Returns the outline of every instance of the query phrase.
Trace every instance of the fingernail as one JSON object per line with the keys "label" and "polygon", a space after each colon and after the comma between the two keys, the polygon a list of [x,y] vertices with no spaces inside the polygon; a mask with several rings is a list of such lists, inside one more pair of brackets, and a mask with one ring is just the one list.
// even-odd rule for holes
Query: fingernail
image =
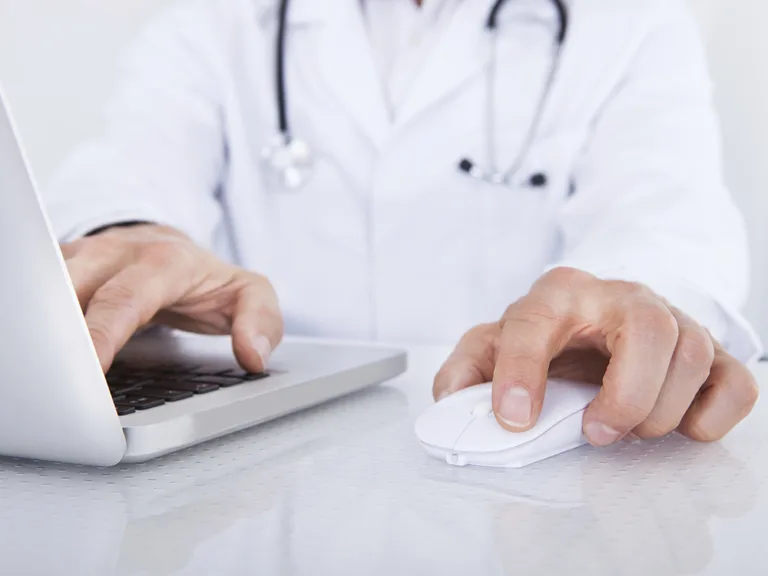
{"label": "fingernail", "polygon": [[256,335],[252,340],[252,344],[253,348],[257,351],[260,356],[262,360],[262,365],[265,369],[271,356],[272,352],[272,347],[269,341],[265,336],[261,335]]}
{"label": "fingernail", "polygon": [[515,387],[509,389],[505,394],[500,405],[499,416],[508,426],[515,428],[526,428],[530,423],[532,412],[532,404],[529,392],[525,388]]}
{"label": "fingernail", "polygon": [[618,441],[621,435],[621,433],[610,427],[599,422],[591,422],[585,425],[585,433],[591,444],[595,446],[602,447],[611,445]]}

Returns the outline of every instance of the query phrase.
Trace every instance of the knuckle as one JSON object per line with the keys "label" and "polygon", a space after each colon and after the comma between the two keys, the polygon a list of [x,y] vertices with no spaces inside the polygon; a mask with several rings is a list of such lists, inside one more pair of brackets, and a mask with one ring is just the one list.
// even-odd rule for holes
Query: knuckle
{"label": "knuckle", "polygon": [[739,398],[747,413],[754,407],[759,398],[760,390],[755,378],[748,370],[744,369],[744,377],[739,380]]}
{"label": "knuckle", "polygon": [[260,315],[266,319],[272,327],[274,337],[278,342],[282,341],[284,334],[284,323],[282,315],[279,311],[271,307],[263,306],[260,311]]}
{"label": "knuckle", "polygon": [[616,417],[623,422],[630,425],[631,428],[644,421],[650,413],[650,409],[640,403],[636,399],[618,398],[612,402],[609,402],[609,408]]}
{"label": "knuckle", "polygon": [[264,295],[269,297],[270,301],[277,301],[277,297],[276,292],[272,283],[266,276],[262,275],[255,275],[254,283]]}
{"label": "knuckle", "polygon": [[540,324],[531,318],[522,318],[506,324],[505,329],[500,336],[498,350],[499,356],[508,362],[516,362],[527,360],[542,362],[549,359],[547,356],[549,348],[548,341],[539,337],[540,329]]}
{"label": "knuckle", "polygon": [[491,347],[496,345],[499,341],[500,333],[498,329],[498,325],[494,323],[476,325],[465,333],[462,339],[462,343],[478,343],[482,345]]}
{"label": "knuckle", "polygon": [[149,243],[141,247],[138,252],[138,258],[142,263],[156,270],[164,270],[173,266],[174,267],[186,259],[184,251],[177,243],[161,241]]}
{"label": "knuckle", "polygon": [[502,319],[502,328],[507,324],[517,323],[526,324],[538,324],[542,323],[551,324],[558,321],[563,315],[561,311],[557,309],[557,304],[551,301],[545,301],[528,296],[521,299],[508,307]]}
{"label": "knuckle", "polygon": [[506,308],[502,316],[500,324],[503,326],[507,319],[514,317],[518,314],[518,310],[520,306],[519,301],[511,304]]}
{"label": "knuckle", "polygon": [[259,286],[252,285],[244,290],[241,297],[248,302],[245,307],[252,310],[264,321],[282,331],[283,320],[278,299],[274,291],[265,289]]}
{"label": "knuckle", "polygon": [[639,338],[657,340],[673,345],[679,340],[679,327],[676,319],[669,309],[660,305],[645,302],[633,306],[627,317],[627,322],[634,335]]}
{"label": "knuckle", "polygon": [[513,311],[518,313],[539,314],[543,316],[556,317],[565,315],[575,308],[580,294],[583,294],[579,287],[583,284],[583,280],[575,280],[568,274],[556,274],[543,285],[538,285],[536,289],[519,301]]}
{"label": "knuckle", "polygon": [[629,298],[643,300],[648,300],[654,296],[653,292],[646,286],[640,283],[621,280],[612,280],[608,282],[611,289],[615,294],[620,294],[626,298]]}
{"label": "knuckle", "polygon": [[680,330],[677,348],[677,353],[678,359],[684,363],[693,367],[698,367],[708,372],[714,360],[715,354],[715,348],[712,339],[703,329],[686,327]]}
{"label": "knuckle", "polygon": [[99,350],[109,346],[111,342],[111,332],[105,323],[98,321],[90,321],[88,327],[92,342]]}
{"label": "knuckle", "polygon": [[563,267],[558,267],[547,272],[543,278],[548,284],[572,286],[572,285],[595,279],[595,277],[584,271],[575,268]]}
{"label": "knuckle", "polygon": [[240,287],[253,298],[262,300],[276,306],[277,300],[276,292],[271,282],[266,276],[248,271],[238,271],[235,275],[236,280]]}
{"label": "knuckle", "polygon": [[138,324],[142,322],[142,303],[138,293],[131,287],[120,284],[107,284],[95,293],[89,305],[89,312],[97,312],[99,316],[104,317],[113,318],[117,317],[124,318],[128,321]]}
{"label": "knuckle", "polygon": [[682,420],[682,417],[674,421],[665,421],[651,416],[640,424],[635,430],[635,433],[642,438],[646,439],[659,438],[664,437],[679,427]]}
{"label": "knuckle", "polygon": [[137,299],[137,292],[132,288],[122,284],[112,283],[104,286],[94,295],[93,304],[109,308],[120,308],[133,306]]}
{"label": "knuckle", "polygon": [[684,430],[685,435],[698,442],[709,443],[715,442],[721,440],[725,434],[725,431],[719,432],[712,429],[704,424],[701,418],[696,417],[689,420],[685,423]]}
{"label": "knuckle", "polygon": [[653,400],[649,397],[647,398],[638,390],[627,389],[626,387],[611,387],[609,382],[604,390],[613,389],[613,394],[607,394],[601,401],[608,411],[623,422],[631,425],[630,428],[633,428],[646,420],[652,412],[653,406]]}

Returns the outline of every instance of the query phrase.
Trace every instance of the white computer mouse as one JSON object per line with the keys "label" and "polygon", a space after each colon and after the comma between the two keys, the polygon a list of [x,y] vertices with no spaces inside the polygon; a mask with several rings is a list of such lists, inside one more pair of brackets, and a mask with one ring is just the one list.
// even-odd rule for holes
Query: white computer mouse
{"label": "white computer mouse", "polygon": [[419,417],[415,426],[416,435],[428,453],[453,465],[462,466],[468,465],[507,468],[519,468],[584,445],[588,442],[582,431],[582,419],[584,411],[597,394],[599,386],[555,379],[548,382],[540,418],[531,430],[520,433],[508,432],[498,423],[492,409],[491,398],[491,384],[478,385],[458,392],[434,404]]}

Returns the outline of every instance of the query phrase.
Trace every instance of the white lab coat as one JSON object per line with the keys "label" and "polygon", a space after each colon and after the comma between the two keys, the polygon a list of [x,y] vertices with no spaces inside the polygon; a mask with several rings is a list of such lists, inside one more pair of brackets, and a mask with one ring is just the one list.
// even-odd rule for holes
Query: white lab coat
{"label": "white lab coat", "polygon": [[[748,256],[743,221],[722,181],[718,131],[702,45],[690,15],[679,0],[581,0],[570,3],[571,24],[557,79],[538,134],[513,187],[503,188],[476,181],[456,171],[457,160],[467,155],[481,162],[487,158],[484,112],[490,46],[483,25],[492,0],[464,1],[392,121],[387,113],[358,0],[293,0],[289,14],[287,74],[289,108],[294,133],[309,143],[317,156],[314,177],[300,193],[282,193],[260,161],[262,150],[276,132],[274,69],[275,0],[190,0],[170,10],[150,26],[132,52],[102,139],[81,149],[66,165],[46,195],[55,230],[66,241],[108,222],[138,218],[175,225],[222,256],[269,277],[279,294],[288,333],[395,341],[453,341],[476,323],[495,320],[549,267],[566,264],[604,277],[643,281],[706,325],[737,355],[747,360],[760,348],[739,312],[748,286]],[[548,0],[509,1],[501,15],[498,45],[496,157],[502,165],[516,158],[542,93],[552,59],[557,18]],[[536,172],[546,172],[550,183],[541,190],[524,184]]]}

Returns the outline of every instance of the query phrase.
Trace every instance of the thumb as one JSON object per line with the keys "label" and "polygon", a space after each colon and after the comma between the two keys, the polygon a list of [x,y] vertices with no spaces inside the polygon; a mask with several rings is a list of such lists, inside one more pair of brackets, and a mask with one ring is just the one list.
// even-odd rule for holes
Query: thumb
{"label": "thumb", "polygon": [[241,289],[236,302],[232,325],[232,333],[233,351],[238,361],[243,368],[251,372],[261,372],[266,369],[270,356],[283,338],[283,320],[271,288],[265,291],[264,287],[258,284],[253,284]]}
{"label": "thumb", "polygon": [[496,359],[496,344],[501,331],[498,323],[479,325],[466,333],[436,375],[433,387],[433,396],[438,401],[443,398],[468,387],[492,381]]}

